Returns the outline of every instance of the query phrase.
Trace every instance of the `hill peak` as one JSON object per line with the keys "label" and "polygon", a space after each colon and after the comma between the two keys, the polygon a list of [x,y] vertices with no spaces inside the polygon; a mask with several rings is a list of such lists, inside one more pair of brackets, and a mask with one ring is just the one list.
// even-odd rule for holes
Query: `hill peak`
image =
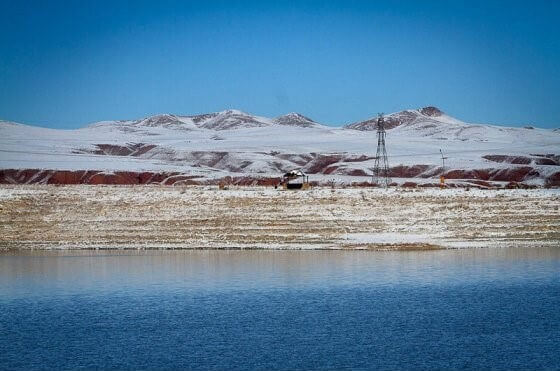
{"label": "hill peak", "polygon": [[432,117],[438,117],[443,115],[445,113],[438,108],[434,106],[427,106],[418,110],[421,114]]}
{"label": "hill peak", "polygon": [[182,124],[178,117],[172,114],[159,114],[151,116],[138,120],[135,125],[142,126],[153,127],[164,126],[164,127],[172,125],[177,125]]}
{"label": "hill peak", "polygon": [[279,125],[291,126],[306,127],[313,127],[319,124],[314,121],[300,113],[293,112],[277,117],[272,121]]}
{"label": "hill peak", "polygon": [[203,120],[199,125],[200,128],[216,130],[226,130],[243,128],[262,127],[271,125],[272,121],[269,119],[249,114],[239,110],[231,109],[221,111],[211,115],[209,115],[208,119]]}
{"label": "hill peak", "polygon": [[234,109],[229,109],[218,112],[217,113],[217,114],[222,115],[240,115],[251,116],[251,115],[247,113],[240,110]]}
{"label": "hill peak", "polygon": [[[385,115],[384,114],[385,129],[391,129],[400,126],[412,125],[412,124],[420,122],[440,123],[446,123],[442,116],[445,116],[445,113],[435,106],[429,106],[414,110],[405,110]],[[345,125],[344,128],[365,131],[372,131],[377,130],[377,117],[373,117],[366,120]]]}

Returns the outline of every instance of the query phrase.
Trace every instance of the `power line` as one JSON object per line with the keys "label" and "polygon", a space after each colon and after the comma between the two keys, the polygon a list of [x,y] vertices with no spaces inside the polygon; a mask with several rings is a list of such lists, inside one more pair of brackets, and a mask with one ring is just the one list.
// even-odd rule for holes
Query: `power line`
{"label": "power line", "polygon": [[388,158],[386,150],[386,144],[385,142],[386,134],[384,126],[384,119],[382,114],[379,114],[377,121],[377,151],[375,159],[374,169],[375,183],[379,185],[379,184],[383,184],[386,188],[390,183]]}

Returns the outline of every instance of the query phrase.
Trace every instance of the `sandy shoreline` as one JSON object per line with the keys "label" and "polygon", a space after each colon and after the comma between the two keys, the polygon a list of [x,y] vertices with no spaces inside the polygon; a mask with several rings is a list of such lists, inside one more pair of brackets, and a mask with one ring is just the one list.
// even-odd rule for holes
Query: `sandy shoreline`
{"label": "sandy shoreline", "polygon": [[560,190],[533,190],[393,189],[341,189],[319,188],[308,191],[293,192],[261,187],[242,187],[220,191],[217,187],[113,186],[42,186],[2,185],[0,189],[0,249],[301,249],[427,250],[445,248],[560,246]]}

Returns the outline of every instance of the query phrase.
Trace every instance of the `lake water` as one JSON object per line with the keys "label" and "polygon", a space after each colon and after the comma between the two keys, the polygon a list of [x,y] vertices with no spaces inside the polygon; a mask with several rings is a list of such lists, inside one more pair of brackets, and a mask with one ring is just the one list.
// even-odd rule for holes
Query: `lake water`
{"label": "lake water", "polygon": [[195,368],[208,369],[442,369],[457,368],[488,369],[560,369],[560,248],[511,248],[446,251],[394,252],[340,251],[144,251],[26,252],[0,254],[0,369],[33,369],[120,368],[143,369]]}

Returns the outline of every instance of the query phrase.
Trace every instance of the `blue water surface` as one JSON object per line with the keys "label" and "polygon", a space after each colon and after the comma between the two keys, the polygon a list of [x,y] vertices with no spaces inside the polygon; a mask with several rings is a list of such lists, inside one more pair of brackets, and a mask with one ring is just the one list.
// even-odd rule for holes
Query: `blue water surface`
{"label": "blue water surface", "polygon": [[458,369],[560,369],[560,248],[510,248],[448,251],[396,252],[339,251],[228,251],[14,252],[0,254],[0,369],[75,369],[79,368],[160,369]]}

